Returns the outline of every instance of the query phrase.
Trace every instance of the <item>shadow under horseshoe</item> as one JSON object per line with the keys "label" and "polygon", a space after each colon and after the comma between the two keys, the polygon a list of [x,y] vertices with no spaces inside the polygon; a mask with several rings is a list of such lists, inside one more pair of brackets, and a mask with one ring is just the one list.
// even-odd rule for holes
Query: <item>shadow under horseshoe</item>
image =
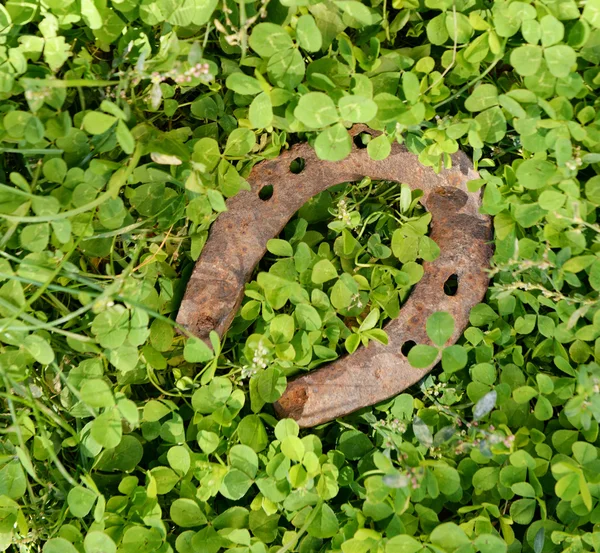
{"label": "shadow under horseshoe", "polygon": [[[302,428],[314,426],[393,397],[422,378],[435,364],[427,369],[413,369],[401,349],[406,342],[430,344],[425,328],[426,319],[436,311],[448,311],[455,319],[455,331],[447,345],[455,343],[466,327],[471,308],[482,300],[488,287],[487,269],[492,255],[492,222],[490,216],[480,214],[481,193],[469,193],[465,183],[479,177],[467,156],[462,151],[452,156],[453,167],[437,174],[401,145],[394,143],[389,157],[381,161],[370,160],[366,149],[353,148],[351,155],[339,162],[322,162],[308,144],[297,144],[274,160],[263,161],[254,167],[248,179],[251,190],[241,192],[227,201],[228,211],[221,214],[212,226],[209,237],[188,284],[176,321],[205,341],[213,329],[222,337],[229,327],[244,297],[244,288],[255,268],[266,252],[267,241],[279,235],[287,222],[311,197],[337,184],[361,180],[366,175],[373,179],[401,182],[424,192],[420,201],[432,215],[431,237],[440,247],[440,255],[435,261],[423,263],[424,275],[402,307],[399,316],[384,326],[390,340],[387,346],[374,342],[325,366],[290,381],[285,392],[275,405],[278,416],[294,418]],[[355,125],[350,132],[354,137],[363,132],[379,134],[363,125]],[[450,296],[445,291],[445,284],[452,279],[457,286]],[[304,167],[298,172],[292,164],[300,158],[304,160]]]}

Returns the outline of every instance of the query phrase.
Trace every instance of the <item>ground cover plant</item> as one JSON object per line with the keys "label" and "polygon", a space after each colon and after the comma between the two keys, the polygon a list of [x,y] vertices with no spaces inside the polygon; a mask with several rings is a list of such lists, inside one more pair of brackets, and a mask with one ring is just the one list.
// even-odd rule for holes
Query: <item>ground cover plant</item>
{"label": "ground cover plant", "polygon": [[[597,448],[600,413],[600,224],[600,122],[597,93],[600,82],[600,1],[592,0],[485,1],[481,0],[264,0],[260,2],[201,0],[8,0],[0,6],[0,395],[3,409],[0,448],[0,550],[20,552],[69,553],[268,553],[332,551],[346,553],[596,552],[600,547],[600,462]],[[302,210],[268,250],[229,336],[211,347],[176,331],[173,320],[189,274],[226,199],[245,188],[251,166],[299,141],[308,141],[325,161],[343,159],[353,145],[347,127],[362,122],[382,133],[361,143],[373,159],[384,159],[396,140],[437,171],[451,163],[450,155],[461,148],[472,158],[481,176],[469,186],[483,194],[483,211],[494,217],[494,255],[487,299],[471,311],[470,325],[456,346],[444,347],[455,323],[442,312],[429,321],[430,338],[443,351],[441,364],[419,384],[387,402],[315,429],[300,431],[294,421],[275,419],[271,405],[282,393],[288,374],[309,369],[371,340],[386,341],[381,323],[395,314],[419,275],[420,264],[437,254],[427,235],[427,217],[404,187],[364,181],[322,195],[323,219],[313,220]],[[418,345],[410,361],[425,367],[439,350]],[[281,305],[281,278],[299,293]],[[418,220],[418,236],[401,231]]]}
{"label": "ground cover plant", "polygon": [[[387,345],[387,334],[379,327],[388,320],[398,316],[401,304],[424,271],[418,260],[433,261],[439,254],[439,248],[426,234],[431,216],[417,203],[422,191],[413,194],[408,186],[395,183],[374,183],[368,177],[360,183],[343,184],[317,195],[306,204],[286,227],[280,238],[270,240],[267,245],[269,254],[257,271],[257,275],[246,288],[247,299],[227,336],[232,348],[232,361],[242,363],[241,378],[260,374],[257,383],[295,374],[303,368],[310,369],[337,358],[340,353],[353,353],[361,344],[366,346],[371,339]],[[279,386],[285,389],[285,378]]]}

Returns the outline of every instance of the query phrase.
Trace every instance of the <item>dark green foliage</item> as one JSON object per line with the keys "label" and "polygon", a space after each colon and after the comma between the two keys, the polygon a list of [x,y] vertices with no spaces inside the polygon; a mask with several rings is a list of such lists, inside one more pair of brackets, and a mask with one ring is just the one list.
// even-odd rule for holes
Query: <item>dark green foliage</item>
{"label": "dark green foliage", "polygon": [[[598,431],[600,416],[600,237],[600,124],[597,112],[600,81],[600,1],[358,0],[309,1],[123,0],[9,0],[0,5],[0,366],[3,433],[0,443],[0,551],[54,553],[271,553],[332,551],[346,553],[548,553],[600,550],[600,471]],[[207,344],[177,332],[173,320],[188,277],[226,200],[245,188],[252,165],[304,140],[325,160],[339,160],[351,151],[350,125],[362,121],[382,134],[356,137],[372,159],[384,159],[397,140],[427,164],[439,171],[459,148],[469,153],[481,176],[469,186],[483,194],[483,210],[494,217],[495,247],[489,295],[471,312],[470,325],[456,345],[447,346],[455,323],[444,313],[435,314],[426,325],[433,345],[417,344],[408,355],[415,366],[426,366],[441,353],[441,364],[418,385],[389,401],[311,431],[300,431],[292,420],[276,421],[271,408],[292,372],[309,369],[372,340],[386,341],[380,325],[394,315],[419,277],[419,262],[436,256],[436,246],[427,236],[428,219],[406,188],[364,182],[322,194],[272,243],[227,339]],[[355,293],[365,309],[348,312]]]}

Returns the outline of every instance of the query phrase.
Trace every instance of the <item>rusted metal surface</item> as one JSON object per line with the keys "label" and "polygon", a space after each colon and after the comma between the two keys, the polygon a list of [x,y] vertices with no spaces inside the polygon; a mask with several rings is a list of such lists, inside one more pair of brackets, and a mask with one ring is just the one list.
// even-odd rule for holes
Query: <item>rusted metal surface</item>
{"label": "rusted metal surface", "polygon": [[[441,254],[434,262],[424,263],[424,274],[401,309],[399,316],[385,326],[390,341],[387,346],[373,342],[349,355],[289,382],[287,389],[275,406],[278,416],[294,418],[302,427],[315,426],[392,397],[421,379],[430,369],[413,369],[400,349],[407,342],[431,344],[424,329],[427,318],[436,311],[448,311],[455,318],[455,332],[448,344],[454,343],[466,328],[470,309],[483,299],[488,285],[487,270],[492,253],[491,245],[492,228],[491,217],[479,214],[480,194],[467,192],[466,182],[478,177],[466,155],[460,152],[452,156],[453,167],[438,174],[421,164],[415,155],[396,143],[386,161],[371,161],[366,150],[355,147],[348,158],[339,162],[325,162],[318,159],[308,144],[296,145],[273,160],[264,161],[254,167],[248,179],[252,190],[242,192],[227,201],[228,210],[217,218],[188,286],[176,320],[205,341],[210,331],[215,330],[222,336],[228,329],[243,299],[244,287],[266,250],[267,241],[280,233],[290,218],[314,195],[336,184],[359,180],[366,176],[379,180],[398,181],[425,192],[420,202],[432,213],[431,238],[440,246]],[[443,284],[454,275],[458,278],[458,287],[454,295],[446,295]],[[298,175],[290,172],[290,163],[297,158],[303,158],[306,166]],[[259,191],[267,185],[273,185],[273,194],[267,201],[259,198]],[[352,134],[370,131],[361,125],[353,127]]]}

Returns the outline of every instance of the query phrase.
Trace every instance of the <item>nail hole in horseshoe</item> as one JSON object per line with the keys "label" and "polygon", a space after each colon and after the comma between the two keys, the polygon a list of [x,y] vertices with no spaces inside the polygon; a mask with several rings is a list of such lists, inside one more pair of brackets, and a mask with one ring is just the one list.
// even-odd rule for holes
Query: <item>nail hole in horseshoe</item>
{"label": "nail hole in horseshoe", "polygon": [[416,342],[415,342],[411,340],[404,342],[404,343],[401,347],[401,353],[406,357],[407,357],[409,353],[416,344]]}
{"label": "nail hole in horseshoe", "polygon": [[305,159],[301,157],[296,157],[290,164],[289,169],[291,173],[295,174],[299,174],[304,170],[305,166]]}
{"label": "nail hole in horseshoe", "polygon": [[268,201],[273,195],[273,185],[264,185],[260,190],[258,194],[259,198],[263,201]]}
{"label": "nail hole in horseshoe", "polygon": [[356,135],[353,140],[355,145],[358,147],[356,148],[362,149],[366,148],[368,144],[372,137],[369,133],[364,132]]}
{"label": "nail hole in horseshoe", "polygon": [[456,274],[452,274],[445,282],[443,287],[445,295],[449,296],[453,296],[457,294],[458,288],[458,277]]}

